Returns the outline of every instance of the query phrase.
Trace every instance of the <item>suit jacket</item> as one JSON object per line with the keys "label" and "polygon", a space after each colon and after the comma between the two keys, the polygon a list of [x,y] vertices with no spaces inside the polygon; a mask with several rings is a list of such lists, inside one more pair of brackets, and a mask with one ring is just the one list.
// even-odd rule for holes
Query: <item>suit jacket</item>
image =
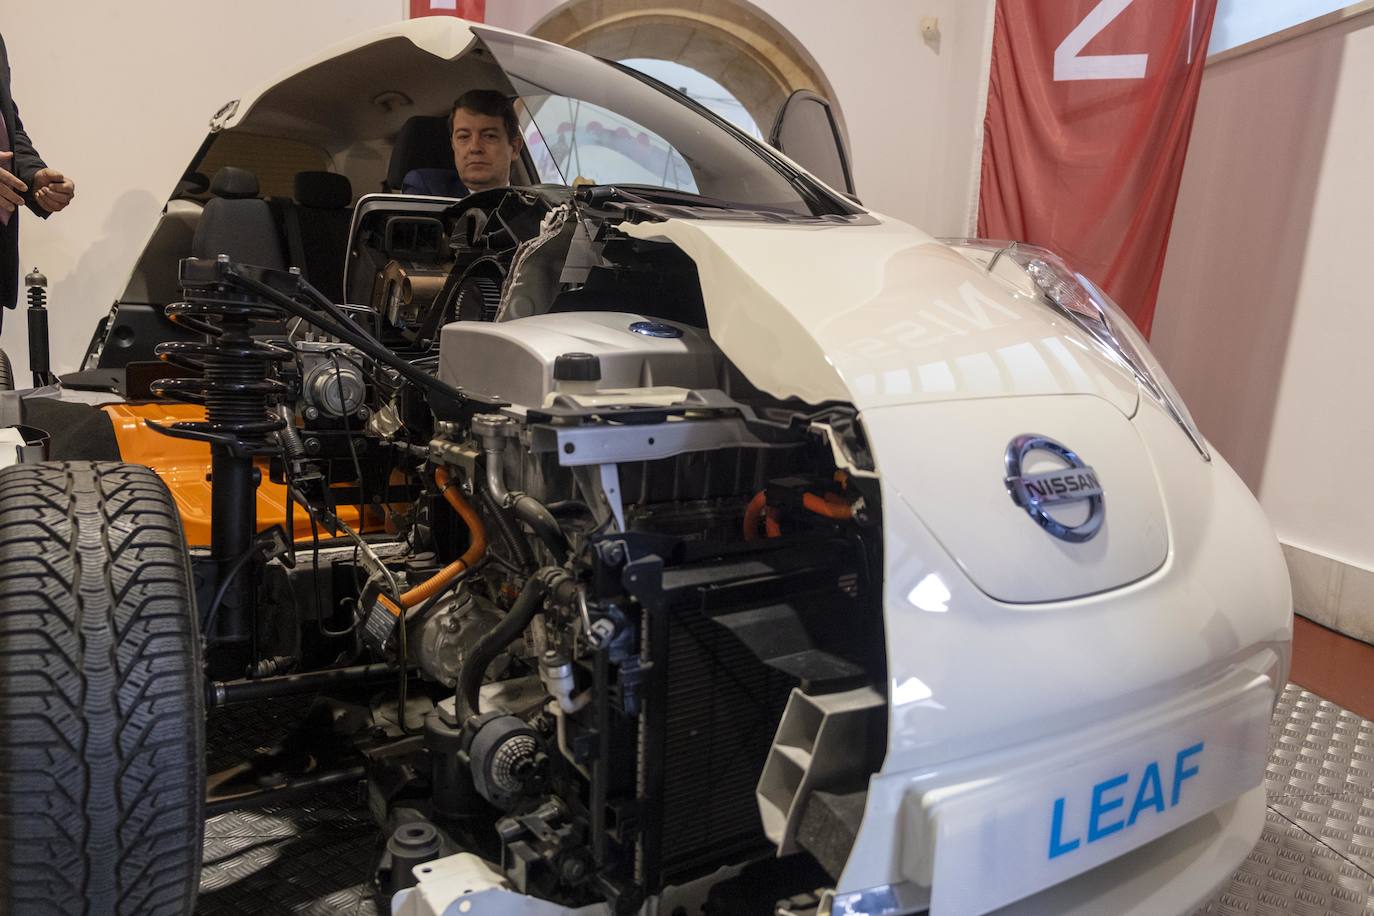
{"label": "suit jacket", "polygon": [[[2,36],[0,36],[0,111],[4,117],[10,148],[14,153],[9,169],[31,188],[25,195],[27,206],[39,217],[46,218],[49,214],[34,201],[32,185],[34,173],[47,166],[38,154],[24,130],[17,108],[11,95],[8,57]],[[15,211],[6,226],[0,227],[0,307],[15,308],[20,283],[18,241],[19,212]]]}
{"label": "suit jacket", "polygon": [[410,170],[404,175],[402,188],[403,193],[458,198],[466,196],[468,192],[455,170],[439,168],[419,168]]}

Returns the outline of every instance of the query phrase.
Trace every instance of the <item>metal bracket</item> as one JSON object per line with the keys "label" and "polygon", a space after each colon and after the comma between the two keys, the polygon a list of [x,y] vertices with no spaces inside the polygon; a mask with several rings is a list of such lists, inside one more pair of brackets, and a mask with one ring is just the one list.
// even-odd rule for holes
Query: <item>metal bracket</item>
{"label": "metal bracket", "polygon": [[755,436],[740,417],[714,419],[680,420],[646,424],[602,424],[578,426],[533,426],[532,450],[538,452],[556,452],[560,465],[569,467],[631,461],[647,461],[671,457],[684,453],[734,447],[745,448],[764,448],[776,446]]}
{"label": "metal bracket", "polygon": [[600,464],[600,481],[603,494],[616,521],[618,530],[623,532],[625,528],[624,510],[617,463]]}

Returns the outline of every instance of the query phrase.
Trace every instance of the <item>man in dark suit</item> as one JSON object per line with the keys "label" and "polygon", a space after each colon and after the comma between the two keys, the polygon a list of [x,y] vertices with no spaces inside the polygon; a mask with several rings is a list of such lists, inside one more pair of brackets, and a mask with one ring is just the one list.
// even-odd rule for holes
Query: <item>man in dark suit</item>
{"label": "man in dark suit", "polygon": [[34,148],[24,129],[11,93],[8,55],[0,35],[0,307],[11,309],[17,304],[19,282],[18,226],[20,206],[26,206],[41,219],[66,207],[74,195],[74,183],[58,171],[47,166]]}
{"label": "man in dark suit", "polygon": [[463,185],[456,171],[444,168],[419,168],[408,171],[404,177],[402,192],[408,194],[460,198],[466,196],[467,190]]}
{"label": "man in dark suit", "polygon": [[504,94],[493,90],[478,89],[466,92],[455,101],[449,116],[450,141],[454,156],[455,170],[436,168],[412,169],[403,178],[403,192],[448,197],[461,197],[471,193],[509,185],[511,166],[519,155],[522,141],[518,119],[512,103]]}

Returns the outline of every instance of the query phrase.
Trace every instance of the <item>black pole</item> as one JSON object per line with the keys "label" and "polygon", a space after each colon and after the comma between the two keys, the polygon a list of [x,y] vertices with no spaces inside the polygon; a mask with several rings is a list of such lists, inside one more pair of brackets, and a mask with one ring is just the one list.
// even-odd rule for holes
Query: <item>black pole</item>
{"label": "black pole", "polygon": [[312,693],[332,687],[392,683],[397,679],[398,671],[394,664],[376,663],[262,678],[210,682],[207,692],[207,707],[217,707],[275,697]]}
{"label": "black pole", "polygon": [[251,562],[237,563],[244,554],[253,549],[256,524],[256,497],[255,470],[251,457],[231,453],[228,449],[215,446],[212,455],[211,553],[220,583],[231,572],[237,576],[225,593],[217,619],[216,633],[206,635],[216,642],[248,642],[251,635],[257,571]]}
{"label": "black pole", "polygon": [[225,797],[207,798],[204,811],[206,818],[240,808],[274,803],[327,786],[354,783],[364,780],[366,773],[365,766],[358,765],[343,769],[301,777],[292,778],[280,785],[272,788]]}

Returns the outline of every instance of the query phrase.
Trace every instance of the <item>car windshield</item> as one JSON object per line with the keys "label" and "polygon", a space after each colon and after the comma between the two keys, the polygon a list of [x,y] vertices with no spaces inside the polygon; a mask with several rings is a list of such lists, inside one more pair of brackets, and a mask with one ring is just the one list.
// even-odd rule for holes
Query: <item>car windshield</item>
{"label": "car windshield", "polygon": [[781,212],[809,216],[849,210],[810,182],[695,109],[672,98],[648,82],[595,58],[549,43],[485,29],[474,29],[518,93],[524,138],[541,182],[568,185],[632,185],[647,196],[656,188],[703,198],[706,205]]}

